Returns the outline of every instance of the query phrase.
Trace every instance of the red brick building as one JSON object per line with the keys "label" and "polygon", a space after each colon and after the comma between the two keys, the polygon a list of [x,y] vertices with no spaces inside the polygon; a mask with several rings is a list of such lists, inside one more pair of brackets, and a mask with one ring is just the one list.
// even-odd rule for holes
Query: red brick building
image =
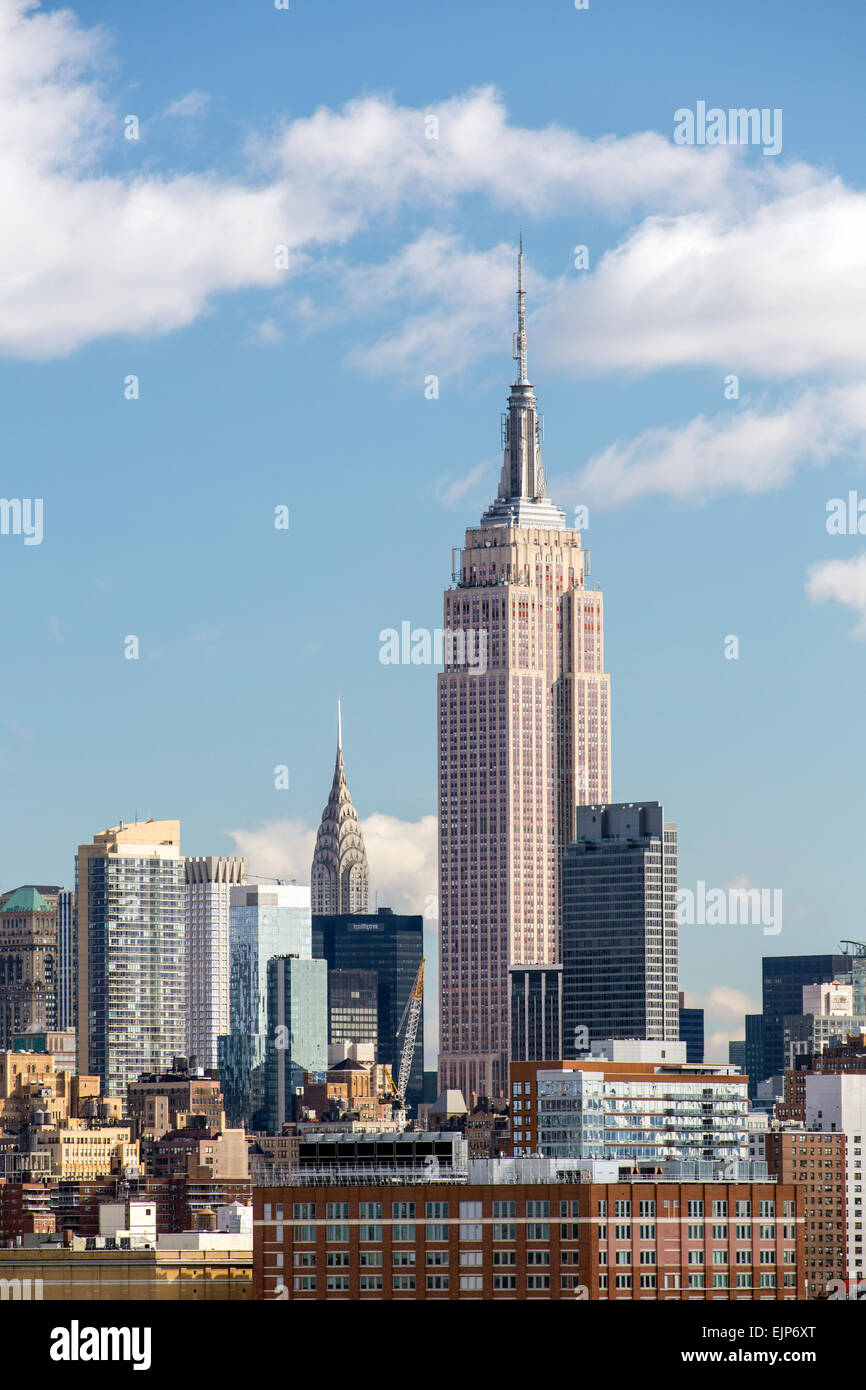
{"label": "red brick building", "polygon": [[366,1187],[301,1185],[254,1189],[254,1297],[294,1301],[460,1299],[803,1300],[803,1236],[794,1184],[639,1181],[632,1183],[372,1184]]}

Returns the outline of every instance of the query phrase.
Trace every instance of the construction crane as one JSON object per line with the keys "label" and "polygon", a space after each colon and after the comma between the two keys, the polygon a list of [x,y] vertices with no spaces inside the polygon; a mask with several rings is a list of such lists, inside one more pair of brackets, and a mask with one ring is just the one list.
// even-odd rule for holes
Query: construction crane
{"label": "construction crane", "polygon": [[425,959],[422,958],[412,991],[408,999],[399,1025],[395,1035],[398,1040],[405,1024],[406,1029],[400,1054],[398,1077],[396,1085],[391,1074],[390,1069],[386,1069],[386,1077],[396,1103],[395,1118],[401,1124],[406,1125],[406,1096],[422,1010],[423,998],[423,979]]}

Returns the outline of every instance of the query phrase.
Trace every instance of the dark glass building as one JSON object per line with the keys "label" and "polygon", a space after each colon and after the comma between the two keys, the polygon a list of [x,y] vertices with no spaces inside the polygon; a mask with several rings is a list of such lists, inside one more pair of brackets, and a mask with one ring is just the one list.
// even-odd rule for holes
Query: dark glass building
{"label": "dark glass building", "polygon": [[592,1039],[642,1039],[676,1042],[679,1038],[677,920],[677,826],[665,822],[662,805],[654,802],[577,807],[577,838],[568,846],[563,860],[562,919],[563,1011],[563,1058],[575,1058]]}
{"label": "dark glass building", "polygon": [[376,972],[367,970],[331,970],[328,975],[328,1043],[336,1047],[344,1043],[365,1043],[378,1046],[378,977]]}
{"label": "dark glass building", "polygon": [[[413,988],[423,953],[423,920],[421,915],[403,915],[382,907],[378,912],[312,916],[312,955],[327,960],[329,971],[373,971],[377,978],[377,999],[378,1061],[389,1065],[396,1081],[398,1074],[401,1039],[397,1040],[396,1033]],[[407,1103],[416,1107],[423,1099],[423,1027],[419,1027],[407,1091]]]}
{"label": "dark glass building", "polygon": [[[691,1063],[704,1064],[704,1010],[694,1008],[685,1008],[681,1001],[679,1011],[679,1039],[686,1043],[687,1051],[686,1062]],[[682,1002],[683,997],[682,992],[679,998]]]}
{"label": "dark glass building", "polygon": [[509,969],[511,1021],[511,1061],[559,1061],[562,1057],[562,965],[513,966]]}
{"label": "dark glass building", "polygon": [[755,1075],[750,1068],[750,1079],[756,1083],[783,1073],[785,1069],[785,1015],[803,1015],[803,986],[829,982],[852,969],[853,956],[845,954],[817,954],[770,957],[763,957],[762,988],[762,1055],[760,1061],[760,1075]]}

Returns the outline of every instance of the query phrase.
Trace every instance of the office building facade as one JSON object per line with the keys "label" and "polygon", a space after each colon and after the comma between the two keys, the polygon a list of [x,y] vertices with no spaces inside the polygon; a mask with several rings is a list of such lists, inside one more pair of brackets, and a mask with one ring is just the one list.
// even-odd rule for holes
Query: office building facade
{"label": "office building facade", "polygon": [[[398,1076],[401,1041],[396,1035],[407,1003],[411,995],[423,955],[423,918],[419,915],[401,915],[384,908],[375,913],[313,916],[313,956],[327,960],[329,971],[353,970],[373,971],[377,978],[377,1061],[390,1066],[395,1080]],[[423,1029],[419,1028],[412,1060],[407,1096],[410,1106],[416,1106],[423,1099]]]}
{"label": "office building facade", "polygon": [[576,839],[567,848],[563,868],[562,962],[563,966],[563,1051],[566,1058],[578,1055],[589,1038],[640,1038],[672,1042],[679,1039],[678,940],[676,913],[677,881],[677,826],[665,822],[663,808],[656,802],[578,807]]}
{"label": "office building facade", "polygon": [[294,956],[275,956],[267,961],[267,997],[268,1021],[265,1086],[265,1116],[267,1133],[278,1135],[285,1123],[296,1118],[295,1099],[307,1073],[315,1080],[321,1080],[327,1071],[328,993],[327,963],[321,959],[301,959]]}
{"label": "office building facade", "polygon": [[378,980],[375,970],[333,970],[328,973],[328,1045],[337,1048],[344,1044],[370,1044],[376,1050],[378,1043]]}
{"label": "office building facade", "polygon": [[230,890],[230,963],[229,1033],[218,1038],[219,1071],[225,1098],[227,1122],[231,1127],[265,1129],[265,1063],[268,1023],[267,962],[275,956],[295,955],[303,959],[311,959],[312,934],[309,887],[279,884],[273,885],[231,885]]}
{"label": "office building facade", "polygon": [[511,1010],[511,1061],[556,1061],[562,1054],[562,965],[544,965],[540,966],[514,966],[509,970]]}

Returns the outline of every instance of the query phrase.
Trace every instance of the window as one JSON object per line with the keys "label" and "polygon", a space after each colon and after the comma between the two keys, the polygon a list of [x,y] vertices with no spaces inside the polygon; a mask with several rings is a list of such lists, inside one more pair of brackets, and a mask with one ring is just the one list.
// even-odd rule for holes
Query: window
{"label": "window", "polygon": [[700,1224],[690,1224],[688,1227],[688,1238],[694,1240],[704,1240],[704,1226]]}
{"label": "window", "polygon": [[724,1273],[714,1273],[712,1277],[712,1288],[728,1288],[728,1275]]}
{"label": "window", "polygon": [[392,1278],[392,1288],[396,1291],[401,1291],[414,1290],[416,1286],[414,1274],[395,1274]]}
{"label": "window", "polygon": [[483,1277],[480,1275],[460,1275],[460,1287],[461,1291],[481,1291],[483,1288]]}
{"label": "window", "polygon": [[712,1256],[712,1261],[713,1265],[726,1265],[728,1262],[728,1258],[727,1251],[723,1250],[714,1250]]}
{"label": "window", "polygon": [[348,1267],[349,1263],[349,1252],[327,1252],[326,1263],[328,1267]]}
{"label": "window", "polygon": [[327,1275],[327,1289],[330,1291],[348,1291],[350,1286],[350,1279],[348,1275]]}
{"label": "window", "polygon": [[480,1220],[482,1216],[482,1202],[467,1202],[459,1203],[459,1215],[462,1220],[467,1219]]}
{"label": "window", "polygon": [[460,1241],[480,1241],[482,1238],[482,1225],[479,1221],[475,1223],[461,1223],[459,1229],[459,1237]]}
{"label": "window", "polygon": [[759,1276],[759,1287],[764,1288],[774,1288],[776,1282],[774,1273],[761,1273]]}
{"label": "window", "polygon": [[373,1242],[380,1243],[382,1239],[382,1225],[368,1225],[364,1224],[359,1226],[359,1240],[362,1242]]}
{"label": "window", "polygon": [[641,1224],[639,1228],[639,1235],[641,1240],[656,1240],[656,1227],[654,1223],[652,1224]]}
{"label": "window", "polygon": [[750,1240],[752,1228],[750,1224],[736,1224],[736,1239]]}
{"label": "window", "polygon": [[[478,1267],[482,1265],[483,1259],[483,1251],[461,1251],[460,1256],[460,1267]],[[432,1252],[435,1253],[446,1253],[444,1252]]]}
{"label": "window", "polygon": [[550,1217],[550,1205],[549,1201],[544,1201],[535,1200],[526,1202],[526,1214],[528,1218]]}
{"label": "window", "polygon": [[375,1275],[367,1274],[361,1274],[360,1279],[360,1289],[362,1292],[367,1291],[381,1291],[383,1288],[383,1276],[380,1274]]}
{"label": "window", "polygon": [[293,1207],[293,1214],[296,1221],[314,1220],[316,1215],[316,1208],[315,1203],[308,1203],[295,1203]]}
{"label": "window", "polygon": [[735,1277],[737,1288],[751,1288],[751,1275],[748,1273],[737,1273]]}
{"label": "window", "polygon": [[751,1217],[751,1202],[748,1200],[738,1200],[736,1203],[736,1217]]}
{"label": "window", "polygon": [[448,1265],[450,1256],[448,1250],[428,1250],[426,1253],[426,1264],[430,1267],[439,1267]]}
{"label": "window", "polygon": [[617,1218],[622,1217],[631,1217],[631,1200],[616,1200],[615,1205],[615,1215]]}
{"label": "window", "polygon": [[415,1238],[415,1224],[395,1224],[392,1228],[392,1240],[395,1242],[414,1242]]}
{"label": "window", "polygon": [[763,1200],[760,1202],[759,1215],[762,1217],[775,1217],[775,1200]]}
{"label": "window", "polygon": [[494,1218],[512,1218],[516,1216],[516,1201],[493,1201],[493,1214]]}
{"label": "window", "polygon": [[349,1239],[349,1225],[326,1225],[326,1238],[328,1242],[341,1243],[348,1243]]}
{"label": "window", "polygon": [[639,1204],[639,1214],[641,1218],[648,1217],[655,1217],[656,1213],[656,1205],[655,1200],[641,1200]]}
{"label": "window", "polygon": [[493,1241],[514,1241],[516,1238],[516,1224],[493,1223]]}
{"label": "window", "polygon": [[450,1276],[447,1274],[428,1274],[426,1277],[426,1286],[428,1290],[448,1290],[450,1286]]}
{"label": "window", "polygon": [[550,1288],[550,1278],[549,1274],[528,1274],[526,1278],[526,1285],[528,1290],[546,1290]]}
{"label": "window", "polygon": [[416,1262],[416,1251],[392,1251],[392,1265],[395,1267],[401,1267],[414,1266]]}
{"label": "window", "polygon": [[360,1267],[381,1267],[382,1263],[382,1251],[362,1251],[359,1255],[359,1263]]}
{"label": "window", "polygon": [[442,1224],[427,1224],[426,1231],[426,1238],[428,1242],[447,1242],[449,1238],[449,1226]]}
{"label": "window", "polygon": [[630,1289],[632,1286],[632,1276],[629,1274],[617,1274],[615,1277],[615,1287],[619,1289]]}
{"label": "window", "polygon": [[640,1273],[640,1288],[651,1289],[656,1287],[656,1275],[653,1273]]}
{"label": "window", "polygon": [[727,1240],[728,1236],[728,1226],[725,1224],[714,1224],[712,1228],[712,1235],[714,1240]]}
{"label": "window", "polygon": [[449,1203],[446,1201],[428,1201],[426,1204],[426,1215],[428,1219],[436,1219],[447,1218],[449,1215]]}
{"label": "window", "polygon": [[383,1213],[382,1202],[361,1202],[359,1205],[359,1216],[361,1220],[372,1220],[376,1221],[381,1220]]}
{"label": "window", "polygon": [[703,1200],[688,1200],[688,1217],[703,1217]]}
{"label": "window", "polygon": [[296,1243],[315,1242],[316,1238],[316,1227],[313,1225],[294,1226],[294,1240]]}
{"label": "window", "polygon": [[531,1250],[526,1252],[526,1261],[527,1265],[549,1265],[550,1261],[550,1252],[547,1250]]}
{"label": "window", "polygon": [[630,1240],[632,1231],[631,1225],[623,1224],[617,1224],[615,1228],[615,1237],[619,1240]]}
{"label": "window", "polygon": [[315,1275],[305,1275],[301,1276],[295,1276],[293,1280],[293,1286],[295,1291],[307,1292],[308,1291],[315,1291],[317,1283]]}
{"label": "window", "polygon": [[516,1289],[516,1275],[502,1274],[493,1274],[493,1286],[494,1290],[512,1290]]}
{"label": "window", "polygon": [[404,1220],[409,1219],[414,1219],[415,1215],[415,1202],[392,1202],[392,1218]]}
{"label": "window", "polygon": [[702,1265],[704,1262],[703,1250],[690,1250],[688,1253],[688,1265]]}
{"label": "window", "polygon": [[714,1200],[712,1203],[712,1215],[714,1218],[723,1217],[727,1217],[728,1213],[728,1205],[726,1200]]}
{"label": "window", "polygon": [[349,1204],[346,1202],[329,1202],[326,1206],[326,1216],[328,1220],[348,1219],[349,1215]]}
{"label": "window", "polygon": [[549,1224],[545,1223],[527,1223],[526,1230],[526,1239],[529,1241],[545,1241],[549,1240]]}

